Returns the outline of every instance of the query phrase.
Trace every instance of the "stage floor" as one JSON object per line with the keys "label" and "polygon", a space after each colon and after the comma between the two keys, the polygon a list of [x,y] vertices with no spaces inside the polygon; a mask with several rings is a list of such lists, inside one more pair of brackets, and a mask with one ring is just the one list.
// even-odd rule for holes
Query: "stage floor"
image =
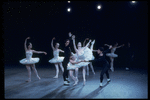
{"label": "stage floor", "polygon": [[26,67],[22,65],[18,66],[4,66],[4,98],[7,99],[116,99],[114,98],[121,99],[126,99],[130,98],[137,99],[147,99],[148,97],[148,74],[147,70],[140,69],[136,69],[136,68],[129,71],[124,70],[126,69],[120,68],[114,70],[116,71],[113,72],[109,71],[110,75],[111,82],[107,84],[106,77],[106,75],[104,75],[103,87],[101,88],[99,87],[100,79],[100,73],[101,69],[95,68],[95,73],[97,74],[93,75],[90,68],[90,74],[86,76],[86,85],[84,86],[83,87],[82,69],[79,69],[79,81],[78,85],[74,86],[73,85],[73,81],[70,77],[70,85],[68,86],[63,85],[63,79],[62,72],[60,69],[59,77],[58,79],[54,79],[55,73],[55,69],[51,67],[38,66],[36,67],[40,77],[41,77],[41,80],[38,80],[35,75],[33,71],[32,72],[32,81],[28,83],[28,82],[25,81],[28,79],[28,75]]}

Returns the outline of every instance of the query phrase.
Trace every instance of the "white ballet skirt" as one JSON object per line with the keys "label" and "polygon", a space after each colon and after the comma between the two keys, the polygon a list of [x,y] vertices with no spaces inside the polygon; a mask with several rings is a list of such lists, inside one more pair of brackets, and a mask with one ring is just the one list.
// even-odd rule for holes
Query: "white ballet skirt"
{"label": "white ballet skirt", "polygon": [[65,57],[59,57],[59,51],[58,50],[54,50],[53,53],[54,58],[50,59],[49,62],[50,63],[59,63],[63,62],[64,58]]}
{"label": "white ballet skirt", "polygon": [[38,63],[40,59],[36,57],[37,58],[32,58],[33,53],[30,51],[26,51],[26,58],[23,59],[19,61],[20,63],[25,65],[28,64],[33,64]]}
{"label": "white ballet skirt", "polygon": [[118,57],[118,55],[114,53],[116,50],[116,48],[112,48],[111,53],[107,53],[106,56],[111,57]]}
{"label": "white ballet skirt", "polygon": [[[87,60],[92,60],[93,56],[92,51],[87,47],[86,47],[83,52],[79,55],[80,54],[76,54],[77,56],[77,57],[76,61]],[[86,66],[91,62],[81,62],[77,64],[71,64],[69,61],[67,68],[68,70],[71,69],[79,68],[85,66]]]}

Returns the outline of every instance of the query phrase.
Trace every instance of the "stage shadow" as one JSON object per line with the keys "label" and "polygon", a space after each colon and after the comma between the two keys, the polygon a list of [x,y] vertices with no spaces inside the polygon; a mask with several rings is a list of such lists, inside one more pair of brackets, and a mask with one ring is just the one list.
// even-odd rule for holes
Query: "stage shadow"
{"label": "stage shadow", "polygon": [[90,99],[97,96],[98,94],[99,96],[99,92],[109,84],[108,81],[104,86],[100,87],[100,86],[95,90],[84,97],[83,99]]}
{"label": "stage shadow", "polygon": [[41,99],[46,99],[55,97],[58,92],[63,86],[63,85],[60,86],[56,88],[56,89],[52,91],[48,94],[42,97]]}

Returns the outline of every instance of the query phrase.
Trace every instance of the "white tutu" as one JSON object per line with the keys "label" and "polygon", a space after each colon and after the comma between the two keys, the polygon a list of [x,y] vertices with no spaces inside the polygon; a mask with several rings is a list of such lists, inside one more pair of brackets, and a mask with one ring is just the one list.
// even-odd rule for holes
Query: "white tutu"
{"label": "white tutu", "polygon": [[[93,56],[92,51],[87,47],[86,47],[83,54],[82,55],[78,55],[78,57],[77,61],[84,60],[92,60]],[[86,66],[91,62],[81,62],[77,64],[76,63],[76,67],[80,68],[81,67]]]}
{"label": "white tutu", "polygon": [[48,61],[51,63],[59,63],[63,62],[64,57],[57,57],[53,58],[50,60]]}
{"label": "white tutu", "polygon": [[40,59],[36,57],[37,58],[32,58],[33,53],[29,51],[26,51],[26,58],[23,59],[19,61],[20,63],[25,65],[28,64],[33,64],[38,63]]}
{"label": "white tutu", "polygon": [[69,62],[67,68],[67,70],[73,69],[77,68],[76,64],[73,64]]}
{"label": "white tutu", "polygon": [[50,63],[59,63],[63,62],[64,57],[59,57],[59,50],[54,50],[53,53],[54,58],[50,59],[49,62]]}
{"label": "white tutu", "polygon": [[113,53],[107,53],[106,56],[111,57],[118,57],[118,55]]}
{"label": "white tutu", "polygon": [[40,59],[38,58],[31,58],[29,59],[25,58],[19,61],[20,63],[25,65],[28,64],[33,64],[38,63]]}

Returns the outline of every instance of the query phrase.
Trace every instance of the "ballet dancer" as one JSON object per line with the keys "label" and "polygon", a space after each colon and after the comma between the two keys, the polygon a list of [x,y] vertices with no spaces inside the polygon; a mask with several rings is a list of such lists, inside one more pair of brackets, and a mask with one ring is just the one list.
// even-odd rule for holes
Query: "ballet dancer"
{"label": "ballet dancer", "polygon": [[[75,65],[81,62],[84,62],[84,60],[77,61],[77,57],[74,53],[70,58],[70,60],[67,67],[67,70],[69,70],[70,77],[74,80],[74,84],[72,85],[76,85],[78,83],[78,79],[75,77],[74,76],[73,74],[74,70],[78,69],[79,68]],[[77,74],[75,70],[76,77],[77,76],[78,72]]]}
{"label": "ballet dancer", "polygon": [[64,72],[64,68],[63,68],[62,64],[64,57],[59,57],[59,52],[65,53],[64,52],[64,51],[60,49],[59,50],[59,45],[61,44],[57,43],[56,43],[54,48],[53,44],[53,40],[55,40],[55,37],[54,37],[51,42],[51,46],[53,50],[53,56],[55,57],[50,60],[49,61],[49,62],[54,64],[56,69],[56,75],[52,78],[58,78],[59,72],[59,65],[62,71],[63,72]]}
{"label": "ballet dancer", "polygon": [[[118,57],[118,55],[114,53],[116,50],[116,49],[124,46],[124,44],[119,46],[118,47],[118,43],[115,43],[112,48],[111,51],[111,53],[108,53],[105,55],[109,57],[111,62],[110,61],[111,68],[110,68],[113,73],[114,71],[114,66],[113,68],[114,58]],[[105,44],[103,45],[108,46],[109,46],[111,45]]]}
{"label": "ballet dancer", "polygon": [[69,71],[67,69],[67,65],[68,65],[71,54],[71,48],[70,50],[71,43],[69,42],[72,42],[72,38],[71,40],[72,35],[70,31],[69,33],[69,40],[68,38],[65,42],[64,55],[63,65],[64,69],[63,75],[64,85],[69,85],[70,81],[69,83],[68,77],[68,73]]}
{"label": "ballet dancer", "polygon": [[23,59],[19,61],[21,64],[26,65],[26,67],[28,71],[28,78],[27,82],[30,82],[31,80],[31,70],[30,65],[34,71],[34,72],[39,80],[41,79],[39,76],[35,66],[36,65],[34,64],[39,62],[39,58],[38,57],[34,58],[32,58],[33,53],[39,53],[37,54],[45,53],[43,54],[47,55],[47,53],[42,51],[38,51],[32,50],[32,45],[30,42],[27,48],[26,44],[28,39],[30,39],[30,37],[27,37],[25,40],[24,46],[25,50],[26,58]]}
{"label": "ballet dancer", "polygon": [[[74,49],[77,55],[77,61],[88,59],[90,59],[91,61],[92,57],[92,52],[91,51],[88,47],[88,46],[91,41],[90,39],[89,41],[85,47],[82,47],[81,42],[78,42],[77,47],[78,45],[78,49],[76,48],[75,41],[75,35],[72,36],[72,37]],[[85,69],[88,65],[90,63],[85,62],[81,62],[81,63],[75,65],[78,67],[75,71],[78,72],[78,68],[82,67],[83,71],[82,70],[83,76],[83,85],[85,85],[86,81],[85,76],[86,72]],[[78,81],[78,76],[76,78]]]}
{"label": "ballet dancer", "polygon": [[103,75],[106,74],[107,78],[107,82],[110,82],[109,74],[108,71],[110,67],[109,63],[108,62],[105,58],[107,52],[109,52],[112,47],[111,45],[108,47],[110,48],[104,51],[105,50],[101,47],[99,47],[98,51],[97,49],[98,57],[98,58],[93,59],[95,60],[91,60],[87,61],[87,60],[84,62],[90,62],[97,63],[101,65],[102,63],[102,70],[100,74],[100,87],[104,86],[102,85],[103,79]]}
{"label": "ballet dancer", "polygon": [[[91,61],[89,65],[88,67],[87,65],[87,75],[89,75],[89,66],[90,66],[91,69],[94,75],[95,75],[95,72]],[[88,48],[89,46],[90,48],[94,53],[95,51],[94,49],[93,51],[93,46],[95,42],[95,39],[92,43],[91,41],[91,48],[89,44]],[[89,38],[86,38],[83,43],[83,46],[85,46],[86,39],[87,40],[89,40]],[[94,60],[95,56],[94,58],[94,54],[92,57],[92,60]]]}

